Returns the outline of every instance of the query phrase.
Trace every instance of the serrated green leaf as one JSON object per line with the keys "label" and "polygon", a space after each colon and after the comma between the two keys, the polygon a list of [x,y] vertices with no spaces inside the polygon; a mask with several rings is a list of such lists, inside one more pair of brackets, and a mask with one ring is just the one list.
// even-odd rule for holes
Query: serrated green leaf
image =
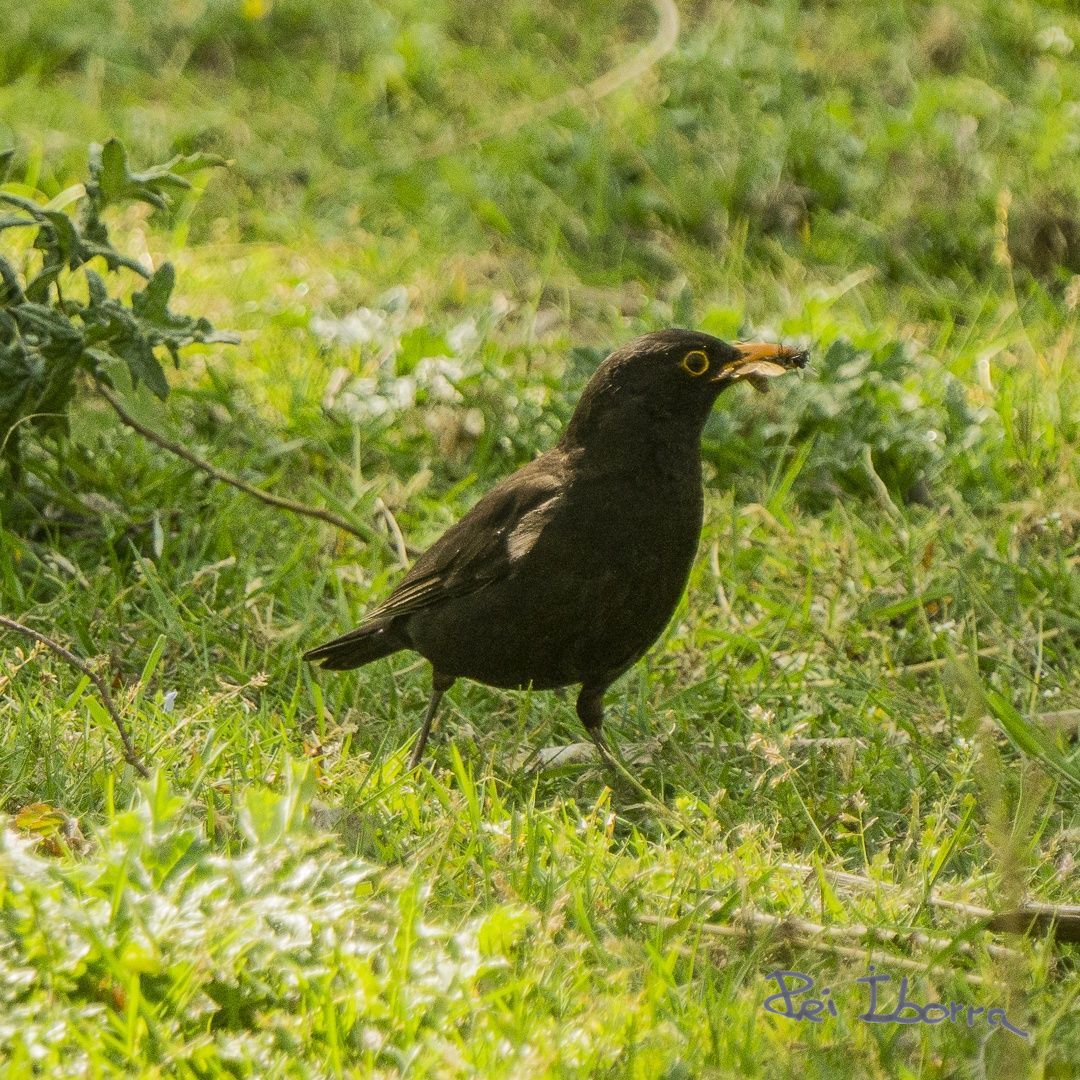
{"label": "serrated green leaf", "polygon": [[171,318],[167,306],[175,284],[175,272],[171,263],[164,262],[149,280],[145,288],[132,296],[132,308],[139,317],[155,323],[168,324]]}
{"label": "serrated green leaf", "polygon": [[[216,331],[211,329],[200,335],[197,340],[201,343],[208,344],[220,343],[225,344],[239,344],[241,340],[241,336],[233,332],[223,331]],[[208,324],[206,320],[200,318],[199,322]]]}
{"label": "serrated green leaf", "polygon": [[137,318],[129,310],[116,300],[105,297],[100,302],[83,308],[81,313],[87,344],[94,345],[118,339],[136,338],[141,336],[140,326]]}
{"label": "serrated green leaf", "polygon": [[84,358],[89,362],[87,366],[90,374],[96,379],[111,388],[113,383],[107,372],[107,368],[113,358],[110,354],[102,350],[91,348],[84,348],[83,353]]}
{"label": "serrated green leaf", "polygon": [[[40,376],[40,371],[35,369],[35,364],[24,346],[16,341],[0,345],[0,373],[2,377],[0,384],[0,410],[10,408],[14,399],[25,392],[26,386]],[[38,357],[37,368],[43,367]]]}
{"label": "serrated green leaf", "polygon": [[82,331],[77,327],[57,309],[40,303],[26,301],[9,309],[23,333],[41,338],[48,344],[65,346],[77,344],[81,347],[82,339]]}
{"label": "serrated green leaf", "polygon": [[190,190],[191,183],[181,176],[164,171],[158,167],[141,173],[132,174],[131,179],[133,185],[139,187],[145,187],[151,190],[163,188],[171,188],[177,190]]}
{"label": "serrated green leaf", "polygon": [[[117,201],[125,196],[128,182],[128,173],[126,152],[119,140],[112,138],[97,150],[97,172],[96,179],[102,205]],[[92,148],[92,164],[94,160]]]}
{"label": "serrated green leaf", "polygon": [[227,159],[219,155],[200,151],[189,155],[178,155],[159,167],[160,171],[183,175],[202,171],[208,168],[229,167],[232,163]]}
{"label": "serrated green leaf", "polygon": [[94,249],[111,250],[111,246],[107,227],[100,217],[98,210],[98,201],[95,184],[91,183],[88,187],[88,193],[89,197],[80,209],[80,225],[84,242],[94,253],[98,252]]}
{"label": "serrated green leaf", "polygon": [[161,210],[168,209],[169,201],[160,191],[158,185],[139,184],[132,187],[129,191],[129,197],[145,202]]}
{"label": "serrated green leaf", "polygon": [[137,388],[139,381],[144,381],[148,387],[159,399],[164,400],[168,396],[169,388],[164,372],[151,347],[144,338],[125,338],[116,343],[115,350],[127,365],[131,375],[133,388]]}
{"label": "serrated green leaf", "polygon": [[100,257],[104,260],[109,270],[113,271],[122,267],[132,270],[140,276],[148,279],[150,275],[139,262],[117,251],[107,244],[87,241],[85,245],[88,258]]}
{"label": "serrated green leaf", "polygon": [[28,283],[25,293],[27,299],[40,304],[47,304],[49,300],[49,289],[62,273],[64,268],[62,264],[55,264],[46,267]]}
{"label": "serrated green leaf", "polygon": [[0,306],[21,303],[24,297],[19,277],[14,268],[7,260],[0,256]]}
{"label": "serrated green leaf", "polygon": [[[184,175],[226,163],[214,154],[183,155],[138,173],[132,172],[126,152],[118,140],[111,139],[101,146],[91,146],[89,182],[69,187],[43,207],[36,202],[36,193],[14,186],[0,192],[0,202],[15,210],[0,217],[0,229],[30,226],[39,229],[31,242],[43,255],[40,271],[26,285],[24,272],[0,257],[0,425],[6,433],[3,454],[15,472],[19,424],[57,431],[66,430],[66,410],[76,390],[74,375],[80,366],[105,383],[109,365],[118,358],[125,363],[135,387],[141,380],[162,400],[170,390],[159,356],[163,347],[177,364],[180,349],[193,342],[239,340],[232,335],[216,333],[207,319],[174,314],[168,306],[176,284],[174,267],[165,263],[154,273],[112,246],[101,212],[106,206],[126,200],[140,200],[163,209],[171,194],[191,187]],[[85,263],[100,257],[109,272],[128,269],[147,281],[128,303],[109,295],[107,275],[90,270]],[[65,270],[82,268],[86,275],[88,297],[85,303],[73,297],[63,298],[51,288]],[[75,218],[63,211],[81,199],[82,203]],[[1,159],[6,169],[12,156],[7,152]]]}
{"label": "serrated green leaf", "polygon": [[[85,257],[80,238],[73,222],[68,216],[58,211],[46,211],[45,216],[52,227],[51,231],[54,238],[54,245],[59,257],[57,261],[75,269],[85,261]],[[39,238],[48,234],[50,230],[42,229]]]}
{"label": "serrated green leaf", "polygon": [[100,306],[106,302],[108,298],[107,288],[102,278],[94,270],[86,269],[85,274],[91,304]]}
{"label": "serrated green leaf", "polygon": [[4,183],[10,174],[11,168],[14,160],[15,152],[14,148],[10,148],[0,152],[0,184]]}
{"label": "serrated green leaf", "polygon": [[57,354],[47,357],[40,348],[27,347],[22,340],[2,351],[3,391],[0,395],[0,426],[6,430],[23,418],[29,418],[37,429],[66,432],[65,411],[74,389],[72,376],[81,359],[78,348],[66,347]]}
{"label": "serrated green leaf", "polygon": [[169,206],[168,192],[190,190],[191,184],[183,175],[226,164],[225,160],[215,155],[201,153],[173,158],[167,163],[137,172],[130,169],[125,150],[118,140],[111,139],[102,147],[93,149],[91,156],[92,189],[88,188],[91,201],[101,207],[126,199],[141,200],[163,210]]}

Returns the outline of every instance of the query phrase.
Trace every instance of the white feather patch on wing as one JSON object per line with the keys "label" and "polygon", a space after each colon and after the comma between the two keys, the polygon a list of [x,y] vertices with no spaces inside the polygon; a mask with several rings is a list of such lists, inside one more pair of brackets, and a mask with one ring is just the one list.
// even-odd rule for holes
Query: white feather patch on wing
{"label": "white feather patch on wing", "polygon": [[534,546],[560,496],[556,494],[524,515],[507,536],[506,545],[510,561],[515,562],[524,557]]}

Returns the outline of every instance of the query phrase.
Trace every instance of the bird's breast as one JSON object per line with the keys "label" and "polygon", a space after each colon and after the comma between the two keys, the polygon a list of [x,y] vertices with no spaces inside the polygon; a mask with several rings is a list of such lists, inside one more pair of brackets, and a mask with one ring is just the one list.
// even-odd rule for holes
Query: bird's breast
{"label": "bird's breast", "polygon": [[601,542],[598,553],[620,561],[643,558],[647,561],[692,558],[702,526],[703,502],[700,460],[696,452],[693,456],[658,453],[637,467],[616,470],[604,469],[584,473],[577,481],[568,485],[565,493],[569,518],[578,520],[592,537]]}
{"label": "bird's breast", "polygon": [[580,511],[568,513],[568,525],[577,532],[580,556],[606,582],[613,593],[629,590],[655,588],[662,592],[669,591],[676,581],[680,593],[696,550],[702,524],[703,510],[700,484],[662,485],[632,477],[624,484],[571,494],[569,501],[577,502]]}
{"label": "bird's breast", "polygon": [[538,565],[546,568],[550,576],[542,594],[550,608],[576,612],[564,625],[581,627],[585,637],[602,637],[614,632],[634,650],[638,637],[645,638],[642,650],[661,632],[682,593],[699,543],[704,502],[697,468],[688,475],[668,476],[641,472],[582,478],[565,488],[557,514],[553,514],[535,543],[522,570],[532,575]]}

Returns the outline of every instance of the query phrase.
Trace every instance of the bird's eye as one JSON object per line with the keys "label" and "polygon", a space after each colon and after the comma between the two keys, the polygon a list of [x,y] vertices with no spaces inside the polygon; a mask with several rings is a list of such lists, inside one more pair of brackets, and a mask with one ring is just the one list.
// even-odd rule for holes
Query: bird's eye
{"label": "bird's eye", "polygon": [[680,363],[681,368],[689,374],[696,377],[703,375],[709,369],[709,360],[705,352],[698,350],[694,350],[687,353],[682,359]]}

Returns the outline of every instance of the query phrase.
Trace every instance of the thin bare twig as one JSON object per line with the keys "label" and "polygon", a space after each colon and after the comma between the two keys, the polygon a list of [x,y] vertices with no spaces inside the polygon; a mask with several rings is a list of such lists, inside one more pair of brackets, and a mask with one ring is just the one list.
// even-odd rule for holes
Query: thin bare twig
{"label": "thin bare twig", "polygon": [[99,393],[107,400],[123,423],[156,445],[182,458],[213,478],[236,488],[272,506],[300,515],[324,521],[366,542],[371,542],[371,533],[356,526],[335,513],[271,494],[220,469],[179,443],[164,436],[143,424],[129,413],[110,389],[99,382],[95,385]]}
{"label": "thin bare twig", "polygon": [[1052,936],[1056,942],[1080,943],[1080,905],[1056,905],[1027,901],[1015,910],[995,914],[987,921],[987,928],[996,932],[1034,936],[1039,934]]}
{"label": "thin bare twig", "polygon": [[893,522],[898,524],[903,522],[903,516],[892,499],[887,487],[876,470],[873,462],[871,446],[865,443],[862,456],[864,467],[869,480],[881,505]]}
{"label": "thin bare twig", "polygon": [[[822,867],[821,872],[826,878],[835,884],[848,887],[874,891],[881,890],[896,894],[903,892],[903,887],[895,883],[877,880],[851,872]],[[994,913],[988,908],[959,901],[948,900],[940,896],[935,892],[931,892],[926,902],[932,906],[952,910],[977,918],[986,918]],[[810,864],[794,863],[780,863],[780,869],[809,878],[816,876],[818,869]]]}
{"label": "thin bare twig", "polygon": [[[954,659],[950,657],[940,657],[935,659],[904,665],[898,670],[905,674],[920,673],[945,667]],[[1002,646],[989,646],[983,649],[977,650],[976,655],[980,657],[994,656],[1002,652]],[[1040,633],[1040,640],[1050,640],[1058,636],[1061,628],[1052,628]]]}
{"label": "thin bare twig", "polygon": [[[693,922],[689,927],[711,936],[735,938],[745,942],[759,942],[763,931],[771,932],[778,940],[774,943],[826,952],[849,959],[865,961],[869,957],[874,940],[869,941],[864,948],[839,943],[835,938],[840,935],[830,932],[846,928],[829,928],[802,919],[782,917],[755,911],[737,912],[733,923]],[[928,974],[943,974],[961,978],[972,984],[981,985],[984,981],[978,974],[956,969],[943,970],[932,965],[889,952],[888,957],[889,964],[906,970]],[[637,922],[666,929],[673,929],[684,923],[684,920],[665,916],[638,915]]]}
{"label": "thin bare twig", "polygon": [[[762,925],[782,925],[802,934],[817,935],[836,941],[861,941],[878,944],[891,944],[906,948],[917,946],[941,952],[955,951],[960,954],[970,956],[975,954],[976,950],[969,942],[952,940],[947,937],[932,935],[920,930],[900,930],[856,924],[847,926],[823,925],[796,917],[779,917],[756,911],[744,912],[744,917]],[[1001,959],[1020,961],[1023,954],[1009,947],[988,943],[984,947],[989,954]]]}
{"label": "thin bare twig", "polygon": [[[919,674],[944,668],[955,660],[967,658],[963,655],[958,656],[946,656],[899,666],[890,673],[904,675]],[[821,678],[807,681],[807,685],[817,688],[825,688],[842,684],[845,680],[841,678]],[[981,658],[998,656],[1002,653],[1002,646],[992,645],[975,651],[974,655]],[[1055,627],[1040,633],[1040,640],[1050,640],[1060,635],[1060,628]],[[1043,714],[1049,718],[1067,714]]]}
{"label": "thin bare twig", "polygon": [[719,542],[714,542],[709,549],[710,568],[715,585],[717,603],[726,616],[730,621],[734,616],[723,583],[719,560]]}
{"label": "thin bare twig", "polygon": [[0,615],[0,625],[16,632],[20,633],[45,646],[92,681],[97,689],[103,704],[116,726],[122,744],[125,759],[145,778],[149,777],[149,771],[142,762],[132,742],[124,722],[115,705],[105,680],[88,666],[84,661],[59,643],[43,634],[14,620]]}
{"label": "thin bare twig", "polygon": [[392,511],[381,497],[375,497],[375,507],[378,513],[382,516],[401,567],[406,569],[410,566],[409,550],[399,525]]}
{"label": "thin bare twig", "polygon": [[[1052,904],[1035,901],[1024,901],[1014,910],[996,913],[989,908],[960,901],[948,900],[931,891],[925,902],[933,907],[953,911],[985,923],[985,929],[997,933],[1033,936],[1037,934],[1051,934],[1056,941],[1072,943],[1080,942],[1080,905]],[[822,874],[836,884],[861,889],[884,890],[895,894],[902,892],[902,886],[889,882],[878,881],[856,874],[822,867]],[[781,863],[782,869],[809,877],[816,876],[817,869],[809,864]],[[997,946],[987,946],[989,952],[1002,958],[1014,959],[1016,955],[1012,950]]]}

